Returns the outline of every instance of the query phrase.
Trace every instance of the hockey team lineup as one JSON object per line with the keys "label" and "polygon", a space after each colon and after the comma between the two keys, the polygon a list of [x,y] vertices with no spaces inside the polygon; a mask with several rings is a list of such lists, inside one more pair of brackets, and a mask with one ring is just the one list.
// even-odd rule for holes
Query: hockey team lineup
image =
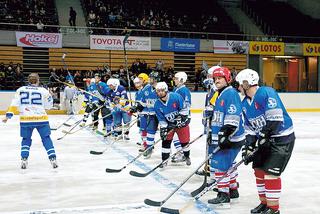
{"label": "hockey team lineup", "polygon": [[[78,89],[85,97],[85,115],[55,117],[54,126],[44,111],[52,106],[52,99],[47,91],[37,85],[39,77],[33,73],[28,77],[30,85],[19,89],[3,121],[7,126],[12,126],[10,119],[18,124],[17,116],[12,115],[19,107],[20,115],[20,131],[22,139],[21,150],[21,175],[33,180],[38,166],[31,164],[33,147],[31,138],[33,129],[38,130],[53,171],[43,174],[54,173],[52,177],[59,176],[60,165],[59,154],[56,150],[57,144],[68,144],[69,140],[79,140],[79,144],[84,142],[89,156],[85,156],[94,164],[96,158],[101,164],[102,158],[109,160],[109,155],[116,157],[119,161],[104,165],[103,176],[112,176],[116,179],[125,172],[129,175],[140,185],[145,177],[150,182],[160,184],[168,189],[155,197],[146,195],[142,201],[133,201],[127,205],[115,203],[111,205],[82,206],[61,208],[41,209],[40,213],[88,212],[97,213],[101,208],[101,213],[137,212],[150,213],[158,212],[169,213],[232,213],[232,205],[241,198],[238,189],[243,186],[238,180],[238,167],[250,168],[251,162],[255,165],[255,173],[251,175],[259,190],[260,205],[256,196],[257,208],[246,207],[247,212],[268,214],[280,213],[279,204],[281,185],[280,176],[289,162],[295,139],[293,124],[278,95],[272,88],[258,86],[258,75],[252,69],[245,69],[233,78],[228,68],[214,66],[208,70],[208,93],[204,113],[194,118],[190,115],[191,101],[190,90],[184,85],[188,76],[183,72],[177,72],[174,79],[176,87],[173,92],[169,92],[167,84],[159,81],[157,72],[153,72],[149,75],[142,73],[133,80],[137,90],[134,101],[128,97],[126,90],[117,79],[111,78],[105,83],[100,81],[101,77],[97,74],[86,90]],[[271,144],[285,153],[270,155]],[[80,137],[85,135],[99,141],[90,144]],[[169,170],[182,170],[183,176],[171,176]],[[255,111],[261,104],[265,104],[266,112]],[[169,202],[181,196],[184,200],[177,203]],[[263,193],[261,191],[261,180],[265,181]],[[192,183],[192,188],[185,189],[186,183]],[[135,187],[136,194],[140,193],[141,188]],[[246,97],[241,101],[240,92]],[[267,102],[263,102],[263,96],[267,96]],[[66,86],[73,83],[60,82]],[[192,153],[194,147],[197,157]],[[251,99],[256,99],[253,106]],[[219,211],[231,208],[229,211]],[[170,179],[174,177],[175,183]]]}

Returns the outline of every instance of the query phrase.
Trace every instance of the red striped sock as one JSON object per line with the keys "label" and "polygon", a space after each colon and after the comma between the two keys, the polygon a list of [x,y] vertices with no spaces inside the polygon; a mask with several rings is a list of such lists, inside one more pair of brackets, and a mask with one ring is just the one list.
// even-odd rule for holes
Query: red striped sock
{"label": "red striped sock", "polygon": [[279,200],[281,192],[281,178],[277,178],[273,179],[265,179],[265,186],[266,192],[267,206],[273,209],[274,210],[278,210],[279,208]]}
{"label": "red striped sock", "polygon": [[264,181],[265,172],[263,170],[255,169],[254,172],[256,179],[256,184],[258,192],[259,198],[262,204],[266,204],[265,186],[265,179]]}

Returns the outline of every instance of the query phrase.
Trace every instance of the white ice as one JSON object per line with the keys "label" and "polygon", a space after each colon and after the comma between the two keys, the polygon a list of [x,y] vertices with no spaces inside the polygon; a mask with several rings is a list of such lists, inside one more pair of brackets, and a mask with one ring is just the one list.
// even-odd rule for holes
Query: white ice
{"label": "white ice", "polygon": [[[161,151],[159,143],[150,159],[140,158],[135,162],[119,173],[106,173],[105,168],[121,168],[139,153],[136,143],[139,139],[137,126],[131,129],[131,142],[117,142],[110,146],[102,138],[87,130],[83,130],[59,140],[56,139],[63,135],[62,130],[69,130],[65,126],[56,131],[52,131],[52,137],[55,145],[59,167],[56,172],[52,170],[39,136],[35,130],[28,168],[23,174],[20,168],[20,142],[18,117],[15,117],[6,124],[0,123],[0,213],[10,214],[31,213],[36,214],[53,213],[57,214],[86,213],[130,214],[145,213],[151,214],[160,212],[158,208],[145,205],[143,201],[147,198],[158,201],[165,199],[204,159],[205,149],[205,138],[202,138],[192,145],[191,150],[192,165],[188,167],[183,164],[177,165],[170,163],[168,167],[162,170],[158,170],[144,178],[139,178],[129,175],[130,170],[144,172],[151,169],[161,161],[160,155]],[[297,139],[292,157],[282,177],[282,192],[280,202],[281,214],[319,213],[320,190],[320,132],[320,113],[291,113],[293,120]],[[242,165],[239,169],[240,197],[238,203],[232,203],[230,210],[220,210],[208,205],[207,200],[216,196],[211,190],[195,203],[191,203],[189,193],[201,185],[203,181],[203,177],[195,175],[175,194],[166,202],[163,206],[178,209],[190,204],[183,212],[193,214],[199,213],[248,214],[252,208],[259,204],[258,200],[254,177],[251,167]],[[200,135],[203,130],[199,114],[193,114],[191,125],[191,139]],[[65,115],[50,115],[50,123],[52,127],[57,127],[69,117]],[[108,146],[108,150],[102,155],[89,155],[90,150],[103,151]],[[83,116],[76,116],[69,124],[77,120]],[[157,134],[156,139],[160,138]]]}

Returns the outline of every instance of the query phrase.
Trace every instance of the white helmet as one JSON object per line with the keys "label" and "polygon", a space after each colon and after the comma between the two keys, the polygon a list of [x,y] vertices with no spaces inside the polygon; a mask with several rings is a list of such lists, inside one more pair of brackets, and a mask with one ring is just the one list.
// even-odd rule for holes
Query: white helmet
{"label": "white helmet", "polygon": [[158,82],[156,86],[156,90],[163,90],[168,91],[168,85],[164,82]]}
{"label": "white helmet", "polygon": [[187,74],[184,72],[177,72],[174,77],[178,79],[180,81],[178,82],[185,83],[187,79]]}
{"label": "white helmet", "polygon": [[221,66],[212,66],[212,67],[207,70],[209,71],[207,71],[209,75],[212,75],[214,70],[219,69],[217,68],[221,68]]}
{"label": "white helmet", "polygon": [[236,77],[236,81],[240,83],[238,84],[243,84],[244,81],[247,81],[249,85],[258,85],[259,80],[259,76],[257,72],[255,70],[249,69],[243,69],[245,70],[241,70]]}
{"label": "white helmet", "polygon": [[114,78],[110,78],[107,82],[107,85],[117,86],[116,87],[120,85],[120,81],[119,80]]}

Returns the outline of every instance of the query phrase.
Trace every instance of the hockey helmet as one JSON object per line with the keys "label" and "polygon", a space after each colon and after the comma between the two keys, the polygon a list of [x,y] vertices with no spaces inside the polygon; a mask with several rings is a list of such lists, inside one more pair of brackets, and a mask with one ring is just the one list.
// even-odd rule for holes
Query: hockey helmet
{"label": "hockey helmet", "polygon": [[236,77],[236,81],[241,85],[245,82],[243,81],[247,81],[250,86],[257,85],[258,85],[259,80],[259,76],[257,72],[255,70],[249,69],[244,69],[239,72]]}
{"label": "hockey helmet", "polygon": [[158,82],[156,86],[156,90],[161,90],[168,91],[168,85],[164,82]]}
{"label": "hockey helmet", "polygon": [[40,79],[38,74],[36,73],[30,73],[28,77],[28,82],[31,84],[38,84]]}
{"label": "hockey helmet", "polygon": [[226,67],[221,67],[219,68],[218,68],[214,70],[212,76],[214,77],[212,78],[219,77],[224,77],[227,83],[230,83],[232,79],[231,78],[231,74],[230,70]]}
{"label": "hockey helmet", "polygon": [[160,77],[159,72],[155,71],[153,71],[149,74],[149,78],[151,78],[158,82],[160,81]]}
{"label": "hockey helmet", "polygon": [[187,74],[184,72],[177,72],[174,77],[178,79],[180,81],[178,82],[185,83],[187,79]]}
{"label": "hockey helmet", "polygon": [[145,73],[140,73],[138,76],[139,79],[140,77],[143,81],[143,83],[147,83],[149,78],[149,76]]}
{"label": "hockey helmet", "polygon": [[114,78],[110,78],[107,82],[107,85],[111,85],[116,87],[120,85],[120,81],[119,80]]}

